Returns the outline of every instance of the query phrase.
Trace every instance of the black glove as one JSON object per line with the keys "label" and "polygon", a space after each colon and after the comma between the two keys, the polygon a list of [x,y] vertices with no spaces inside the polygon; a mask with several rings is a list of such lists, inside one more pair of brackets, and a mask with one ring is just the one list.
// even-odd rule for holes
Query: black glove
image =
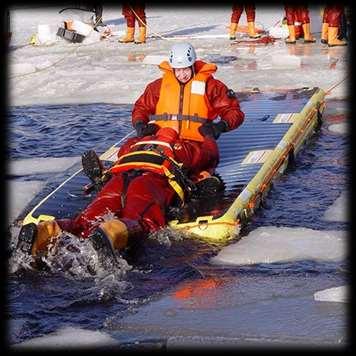
{"label": "black glove", "polygon": [[159,127],[155,124],[153,123],[147,124],[140,120],[135,123],[134,127],[137,133],[137,137],[141,137],[155,134],[158,130]]}
{"label": "black glove", "polygon": [[201,135],[214,138],[215,140],[218,139],[221,133],[224,132],[228,131],[228,124],[224,121],[222,120],[217,123],[209,122],[204,123],[203,125],[199,127],[199,131]]}

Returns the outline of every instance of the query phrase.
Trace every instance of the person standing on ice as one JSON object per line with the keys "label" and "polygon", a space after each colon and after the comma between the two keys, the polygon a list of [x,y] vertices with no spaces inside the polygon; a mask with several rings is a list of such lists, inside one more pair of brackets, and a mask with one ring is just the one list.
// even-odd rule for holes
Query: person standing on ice
{"label": "person standing on ice", "polygon": [[256,33],[255,24],[255,4],[251,3],[244,5],[239,4],[235,2],[232,6],[232,11],[230,27],[229,38],[231,40],[236,40],[236,34],[239,21],[244,8],[245,10],[247,19],[248,29],[248,36],[251,38],[258,38],[262,35]]}
{"label": "person standing on ice", "polygon": [[307,5],[297,5],[285,4],[285,12],[289,33],[289,37],[285,41],[286,44],[296,44],[296,38],[297,40],[295,25],[296,27],[296,23],[301,23],[303,32],[304,39],[304,43],[314,43],[316,42],[315,38],[311,35],[310,24],[309,11]]}
{"label": "person standing on ice", "polygon": [[[212,181],[221,185],[219,178],[213,175],[220,159],[216,141],[221,133],[236,129],[244,121],[244,116],[234,92],[213,76],[217,69],[217,65],[197,60],[194,48],[188,43],[179,43],[172,46],[168,61],[164,61],[158,66],[163,72],[163,77],[148,84],[144,92],[135,102],[132,113],[132,123],[137,133],[136,137],[128,139],[121,147],[118,153],[118,160],[108,171],[110,176],[94,200],[79,214],[73,219],[65,219],[24,225],[20,231],[18,248],[35,256],[47,250],[51,239],[59,236],[65,230],[83,238],[90,238],[95,249],[105,256],[113,263],[113,249],[121,250],[145,236],[166,226],[167,222],[167,209],[173,205],[183,207],[191,192],[192,184],[196,187],[203,182]],[[100,163],[94,151],[83,158],[83,169],[93,181],[98,175],[94,172],[101,171]]]}
{"label": "person standing on ice", "polygon": [[[142,44],[146,42],[146,24],[145,3],[142,1],[135,1],[128,3],[123,3],[122,8],[122,14],[125,18],[127,24],[126,35],[118,41],[121,43],[130,43],[134,42],[137,44]],[[135,31],[135,24],[136,20],[138,22],[139,30],[139,35],[136,41],[134,37]]]}
{"label": "person standing on ice", "polygon": [[330,5],[325,6],[323,14],[321,36],[321,43],[326,44],[330,47],[339,46],[344,46],[348,43],[338,38],[340,32],[341,24],[341,20],[344,13],[344,6],[341,4],[336,4]]}

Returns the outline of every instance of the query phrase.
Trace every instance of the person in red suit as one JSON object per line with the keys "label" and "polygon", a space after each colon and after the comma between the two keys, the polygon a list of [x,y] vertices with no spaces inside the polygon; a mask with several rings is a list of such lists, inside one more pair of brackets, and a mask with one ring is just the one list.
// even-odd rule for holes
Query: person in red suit
{"label": "person in red suit", "polygon": [[298,31],[303,33],[304,43],[312,43],[316,42],[315,38],[311,35],[310,28],[310,24],[309,11],[307,5],[291,5],[287,4],[285,7],[285,12],[289,33],[289,37],[284,41],[288,44],[295,44],[296,40],[299,36],[296,32],[296,27],[301,25],[302,30]]}
{"label": "person in red suit", "polygon": [[[127,27],[125,36],[118,41],[121,43],[130,43],[134,42],[137,44],[142,44],[146,42],[146,24],[145,3],[142,1],[133,1],[129,3],[123,3],[122,8],[122,13],[126,20]],[[135,31],[135,24],[137,20],[139,31],[139,35],[136,41],[134,37]]]}
{"label": "person in red suit", "polygon": [[330,5],[325,6],[323,14],[321,36],[321,43],[326,44],[330,47],[339,46],[343,46],[347,45],[347,42],[339,39],[338,37],[340,32],[341,24],[341,20],[344,13],[344,6],[341,4],[336,4]]}
{"label": "person in red suit", "polygon": [[[182,208],[195,186],[208,180],[222,183],[214,174],[219,161],[219,151],[216,141],[222,133],[235,129],[243,122],[244,116],[234,92],[223,83],[212,76],[218,68],[215,64],[197,60],[195,50],[189,43],[176,43],[171,49],[168,61],[163,61],[159,66],[163,73],[162,77],[148,84],[143,93],[135,102],[132,112],[132,123],[137,135],[124,143],[118,152],[118,161],[108,170],[109,178],[91,204],[73,219],[41,222],[37,225],[33,224],[24,225],[19,234],[20,248],[35,256],[41,251],[45,251],[51,238],[59,236],[63,229],[83,238],[90,238],[97,250],[123,249],[139,239],[167,225],[167,210],[172,204]],[[87,160],[83,161],[84,170],[94,182],[95,178],[91,173],[97,162],[89,155]]]}
{"label": "person in red suit", "polygon": [[239,21],[243,11],[245,9],[247,19],[248,29],[248,34],[250,38],[259,38],[260,34],[256,33],[255,24],[255,4],[251,3],[245,5],[237,4],[239,3],[234,3],[232,7],[231,21],[230,26],[230,31],[229,36],[230,40],[235,40]]}

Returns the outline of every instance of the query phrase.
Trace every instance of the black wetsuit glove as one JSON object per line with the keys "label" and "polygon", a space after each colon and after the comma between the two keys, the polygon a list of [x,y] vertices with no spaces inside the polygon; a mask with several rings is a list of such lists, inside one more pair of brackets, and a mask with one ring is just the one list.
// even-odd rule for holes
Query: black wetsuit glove
{"label": "black wetsuit glove", "polygon": [[147,124],[140,120],[135,123],[134,127],[136,131],[137,135],[137,137],[141,137],[155,134],[158,131],[159,127],[155,124],[152,123],[148,124]]}
{"label": "black wetsuit glove", "polygon": [[221,133],[228,131],[228,124],[224,121],[222,120],[217,123],[209,122],[204,123],[199,129],[199,132],[204,136],[211,137],[215,139],[218,139]]}

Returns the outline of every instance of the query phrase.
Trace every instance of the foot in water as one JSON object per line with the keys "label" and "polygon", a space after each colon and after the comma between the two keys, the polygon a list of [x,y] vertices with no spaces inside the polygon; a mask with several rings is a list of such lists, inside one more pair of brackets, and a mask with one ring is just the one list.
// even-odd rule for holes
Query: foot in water
{"label": "foot in water", "polygon": [[[43,251],[38,250],[39,244],[38,240],[39,230],[38,226],[34,223],[28,223],[30,224],[23,225],[19,233],[18,238],[17,246],[15,251],[20,251],[27,256],[33,256],[33,261],[30,262],[31,267],[38,270],[43,270],[47,269],[47,265],[43,262],[41,257]],[[41,232],[43,233],[44,228]],[[40,247],[43,248],[43,246]]]}
{"label": "foot in water", "polygon": [[21,251],[25,254],[27,255],[31,255],[32,253],[32,249],[37,233],[37,228],[36,224],[32,223],[28,223],[30,224],[23,225],[19,233],[18,237],[18,241],[16,249]]}
{"label": "foot in water", "polygon": [[118,261],[115,255],[114,250],[109,238],[101,228],[97,228],[89,238],[95,251],[97,252],[99,264],[106,269],[111,269],[116,266],[118,266]]}
{"label": "foot in water", "polygon": [[133,242],[142,237],[143,231],[141,224],[137,221],[123,218],[121,219],[114,218],[103,222],[97,227],[89,237],[89,239],[98,256],[99,264],[107,270],[111,270],[120,266],[119,262],[116,256],[116,251],[124,251],[127,247],[132,246]]}

